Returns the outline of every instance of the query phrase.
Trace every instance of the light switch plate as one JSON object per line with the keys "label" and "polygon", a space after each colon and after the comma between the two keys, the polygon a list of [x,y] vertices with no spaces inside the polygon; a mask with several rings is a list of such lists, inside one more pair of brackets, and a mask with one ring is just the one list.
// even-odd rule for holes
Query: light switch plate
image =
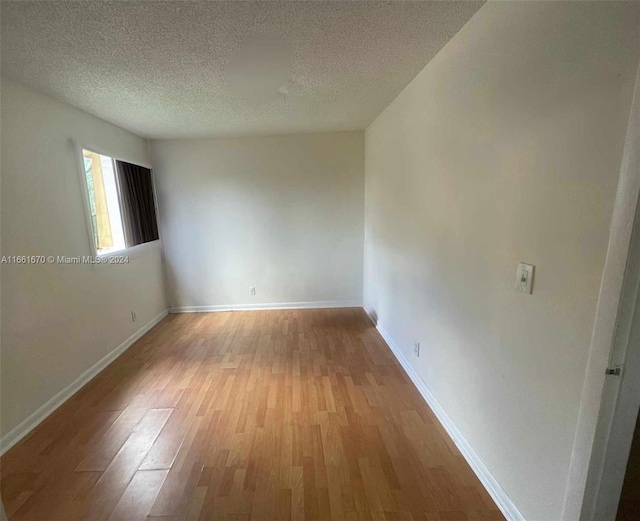
{"label": "light switch plate", "polygon": [[524,293],[532,294],[533,286],[533,282],[535,266],[529,264],[523,263],[519,263],[518,265],[516,281],[516,289]]}

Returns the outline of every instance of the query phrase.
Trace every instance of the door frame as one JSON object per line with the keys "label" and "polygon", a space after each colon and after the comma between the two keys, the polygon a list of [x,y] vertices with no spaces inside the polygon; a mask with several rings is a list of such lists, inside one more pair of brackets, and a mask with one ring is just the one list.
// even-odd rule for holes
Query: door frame
{"label": "door frame", "polygon": [[615,520],[640,406],[640,207],[638,207],[634,224],[616,330],[608,367],[622,367],[622,376],[609,375],[605,380],[602,403],[591,460],[582,512],[582,520]]}
{"label": "door frame", "polygon": [[[563,521],[611,521],[607,518],[594,517],[606,504],[610,505],[616,488],[619,494],[614,500],[617,508],[624,470],[606,461],[614,455],[626,453],[625,462],[629,452],[630,440],[626,448],[611,433],[619,436],[625,422],[620,423],[620,411],[624,401],[621,392],[633,379],[634,366],[625,368],[621,377],[608,376],[604,373],[610,362],[621,363],[620,354],[626,352],[626,346],[616,345],[616,340],[625,338],[622,334],[616,335],[618,324],[622,325],[623,305],[636,301],[638,288],[634,288],[630,276],[626,276],[628,263],[631,259],[631,241],[636,213],[639,208],[640,182],[640,66],[639,62],[624,148],[623,156],[611,224],[609,241],[596,312],[569,469],[562,515]],[[620,482],[620,487],[602,487],[601,483],[616,480]],[[612,449],[615,438],[617,449]],[[640,229],[640,221],[634,227]],[[612,431],[614,423],[618,426]],[[635,377],[640,380],[640,373]],[[622,477],[617,476],[621,471]]]}

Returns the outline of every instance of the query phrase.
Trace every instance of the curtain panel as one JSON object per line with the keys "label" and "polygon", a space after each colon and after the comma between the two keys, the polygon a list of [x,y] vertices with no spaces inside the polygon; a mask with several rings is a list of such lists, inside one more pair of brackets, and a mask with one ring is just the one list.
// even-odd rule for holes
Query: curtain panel
{"label": "curtain panel", "polygon": [[129,247],[159,239],[151,170],[137,165],[121,161],[116,161],[117,170],[120,192],[122,218],[126,243]]}

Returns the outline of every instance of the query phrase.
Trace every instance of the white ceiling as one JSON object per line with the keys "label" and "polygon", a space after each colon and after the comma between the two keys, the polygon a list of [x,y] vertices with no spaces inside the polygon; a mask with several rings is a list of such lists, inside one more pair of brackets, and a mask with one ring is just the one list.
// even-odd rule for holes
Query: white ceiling
{"label": "white ceiling", "polygon": [[67,102],[143,136],[153,138],[229,136],[364,129],[480,8],[483,2],[354,2],[290,2],[90,1],[69,2],[57,1],[2,1],[1,6],[1,74]]}

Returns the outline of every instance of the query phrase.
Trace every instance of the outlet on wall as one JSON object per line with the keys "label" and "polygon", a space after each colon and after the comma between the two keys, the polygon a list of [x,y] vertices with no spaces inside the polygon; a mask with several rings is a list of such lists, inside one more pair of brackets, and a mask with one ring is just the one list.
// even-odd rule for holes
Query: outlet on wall
{"label": "outlet on wall", "polygon": [[420,341],[416,339],[415,341],[414,339],[414,355],[417,357],[421,356],[420,355]]}
{"label": "outlet on wall", "polygon": [[137,315],[135,311],[131,311],[131,318],[132,322],[135,322],[137,319]]}
{"label": "outlet on wall", "polygon": [[250,285],[249,290],[250,295],[254,295],[256,294],[256,290],[255,286],[251,286]]}

